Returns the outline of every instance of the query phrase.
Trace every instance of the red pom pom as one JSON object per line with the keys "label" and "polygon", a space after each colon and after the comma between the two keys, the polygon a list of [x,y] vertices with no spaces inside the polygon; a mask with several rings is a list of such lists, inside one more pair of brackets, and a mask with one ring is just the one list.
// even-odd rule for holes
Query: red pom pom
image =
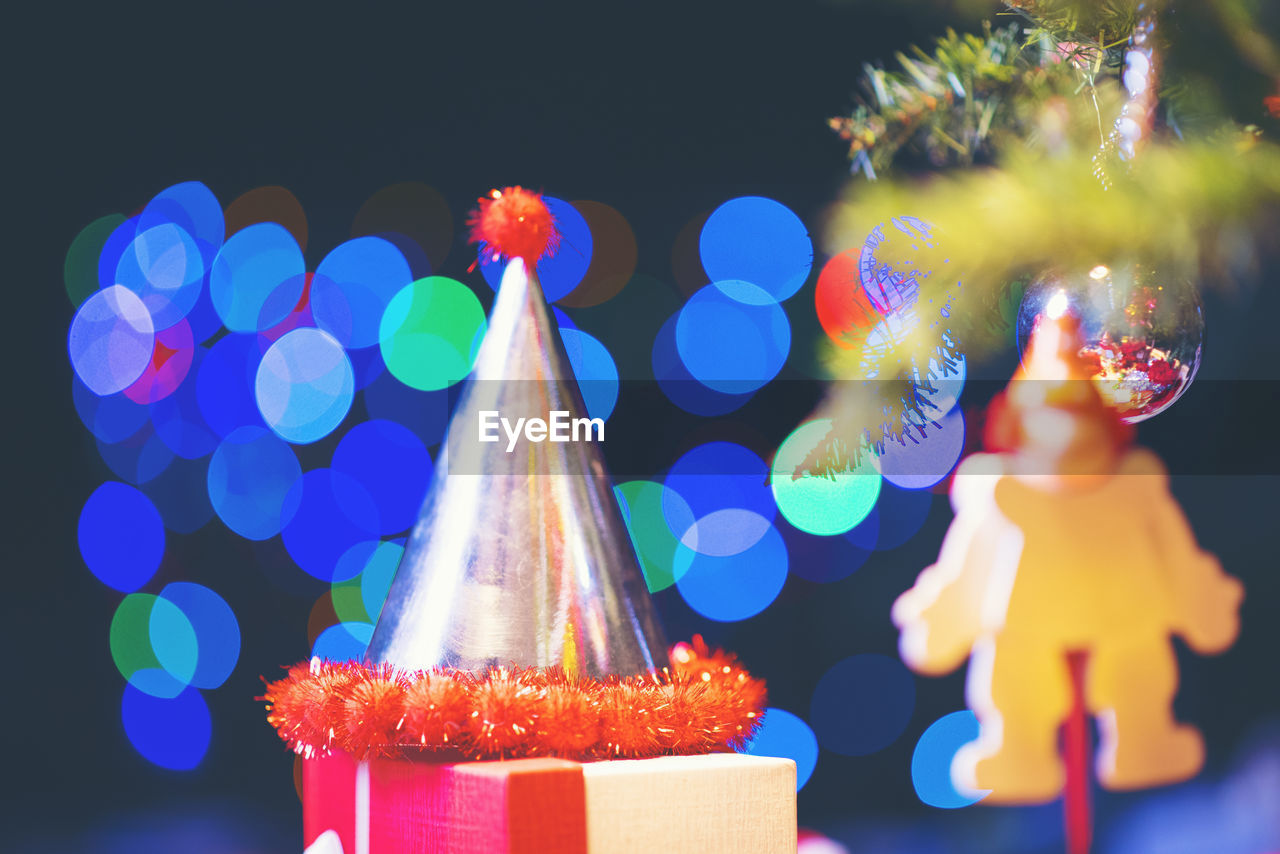
{"label": "red pom pom", "polygon": [[589,691],[575,685],[552,681],[544,690],[538,733],[541,750],[554,755],[576,758],[585,754],[599,740],[601,719],[598,696],[594,691]]}
{"label": "red pom pom", "polygon": [[335,731],[335,740],[340,748],[360,758],[369,755],[395,755],[395,746],[404,718],[405,686],[403,680],[388,668],[381,668],[353,681],[345,689],[340,713],[342,726]]}
{"label": "red pom pom", "polygon": [[693,638],[692,644],[677,644],[671,651],[675,683],[700,683],[706,687],[704,691],[690,694],[690,700],[696,702],[705,717],[702,722],[709,732],[715,732],[718,743],[738,747],[746,743],[758,728],[767,697],[764,682],[750,675],[738,662],[735,655],[719,650],[711,650],[699,634]]}
{"label": "red pom pom", "polygon": [[680,754],[692,754],[712,752],[718,747],[722,747],[734,730],[725,713],[714,705],[709,695],[709,683],[681,680],[663,687],[668,702],[657,710],[657,730],[660,744],[664,751]]}
{"label": "red pom pom", "polygon": [[354,680],[358,667],[345,663],[331,663],[314,659],[291,667],[285,678],[268,684],[261,699],[267,702],[269,711],[268,718],[282,739],[297,753],[307,757],[328,751],[335,734],[332,724],[339,717],[345,690]]}
{"label": "red pom pom", "polygon": [[[542,691],[518,673],[499,668],[490,671],[487,678],[478,682],[472,693],[473,711],[468,723],[470,749],[478,756],[504,756],[527,745],[537,723]],[[528,755],[526,751],[521,750],[522,755]]]}
{"label": "red pom pom", "polygon": [[601,725],[598,752],[602,758],[638,758],[657,755],[662,751],[654,709],[666,702],[659,687],[646,684],[637,679],[606,684],[601,690],[600,699]]}
{"label": "red pom pom", "polygon": [[438,671],[430,671],[423,674],[407,688],[405,696],[404,732],[412,734],[406,741],[428,749],[458,748],[462,746],[463,727],[472,711],[472,706],[468,686],[452,675]]}
{"label": "red pom pom", "polygon": [[479,199],[479,207],[472,214],[468,221],[471,242],[482,243],[482,252],[497,258],[523,258],[530,266],[546,255],[554,254],[559,244],[560,236],[555,226],[554,218],[544,202],[541,194],[517,186],[492,191],[489,197]]}

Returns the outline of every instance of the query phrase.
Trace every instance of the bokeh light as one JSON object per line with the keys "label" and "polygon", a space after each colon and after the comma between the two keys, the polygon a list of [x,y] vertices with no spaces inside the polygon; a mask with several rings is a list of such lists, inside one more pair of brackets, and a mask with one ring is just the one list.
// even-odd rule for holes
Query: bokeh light
{"label": "bokeh light", "polygon": [[171,186],[157,194],[146,206],[138,218],[137,230],[140,235],[160,225],[174,224],[192,239],[202,256],[201,272],[209,267],[225,238],[225,224],[223,210],[217,198],[207,186],[197,181],[190,181]]}
{"label": "bokeh light", "polygon": [[686,529],[680,538],[683,545],[697,554],[713,557],[732,557],[752,547],[766,535],[772,527],[770,520],[751,510],[734,507],[714,511],[698,518],[693,525]]}
{"label": "bokeh light", "polygon": [[815,583],[830,583],[842,580],[850,576],[864,564],[874,551],[875,532],[870,535],[871,544],[861,544],[850,537],[854,532],[868,525],[876,525],[877,515],[873,512],[854,530],[843,536],[816,536],[797,529],[783,519],[776,520],[775,524],[786,542],[790,558],[790,571],[795,575]]}
{"label": "bokeh light", "polygon": [[461,380],[470,372],[486,327],[485,314],[479,300],[467,286],[453,279],[440,276],[431,276],[414,282],[400,290],[390,301],[380,323],[379,336],[382,357],[389,372],[406,385],[422,391],[432,391],[445,388]]}
{"label": "bokeh light", "polygon": [[305,273],[302,293],[298,301],[285,317],[276,324],[260,331],[257,335],[257,340],[260,350],[264,352],[273,343],[285,334],[298,328],[316,326],[311,308],[310,296],[311,286],[314,280],[314,273]]}
{"label": "bokeh light", "polygon": [[212,507],[226,527],[249,540],[264,540],[280,532],[296,513],[298,494],[290,504],[291,490],[303,474],[293,448],[264,427],[246,426],[235,430],[222,441],[211,457],[208,472],[207,490]]}
{"label": "bokeh light", "polygon": [[877,521],[878,530],[874,540],[874,547],[878,552],[896,548],[906,543],[915,535],[926,520],[933,505],[934,494],[927,490],[905,489],[884,481],[876,508],[872,515]]}
{"label": "bokeh light", "polygon": [[120,258],[138,233],[139,217],[135,215],[122,220],[106,238],[97,257],[98,288],[105,289],[115,284],[115,274]]}
{"label": "bokeh light", "polygon": [[887,482],[906,489],[926,489],[945,479],[958,461],[965,443],[965,423],[961,410],[957,408],[917,430],[904,430],[901,441],[890,438],[886,439],[883,451],[874,457],[875,467]]}
{"label": "bokeh light", "polygon": [[174,698],[188,687],[197,665],[198,643],[194,627],[178,605],[151,594],[135,593],[125,597],[116,608],[109,629],[109,647],[113,662],[123,677],[136,689],[154,697]]}
{"label": "bokeh light", "polygon": [[830,340],[842,348],[850,349],[858,346],[880,319],[880,315],[861,283],[860,250],[849,250],[831,257],[824,266],[817,279],[815,290],[815,308],[820,325]]}
{"label": "bokeh light", "polygon": [[753,392],[737,394],[727,394],[709,387],[695,379],[685,366],[677,350],[677,325],[681,315],[677,312],[659,330],[652,344],[652,371],[664,395],[674,404],[689,413],[706,417],[722,415],[738,409],[751,399]]}
{"label": "bokeh light", "polygon": [[918,317],[913,309],[903,309],[880,319],[867,335],[862,348],[861,377],[850,378],[874,379],[878,378],[881,364],[894,348],[900,346],[914,330],[918,323]]}
{"label": "bokeh light", "polygon": [[137,433],[149,420],[149,407],[135,402],[122,393],[100,396],[92,392],[74,372],[72,378],[72,397],[74,406],[84,426],[98,439],[108,444],[122,441]]}
{"label": "bokeh light", "polygon": [[803,788],[812,774],[818,758],[818,742],[811,728],[797,715],[777,707],[767,707],[764,713],[760,728],[740,752],[752,755],[792,759],[796,763],[797,791]]}
{"label": "bokeh light", "polygon": [[183,229],[171,223],[162,223],[141,231],[124,251],[117,263],[115,282],[128,288],[138,295],[151,315],[156,329],[165,329],[182,319],[192,310],[199,296],[205,271],[204,262],[196,243]]}
{"label": "bokeh light", "polygon": [[[880,494],[877,500],[877,508],[873,509],[858,525],[841,536],[859,548],[867,550],[875,550],[880,540],[881,525],[879,505],[888,505],[888,494],[894,492],[911,497],[922,495],[922,493],[908,492],[886,485],[882,482]],[[893,525],[893,520],[889,520],[888,526]]]}
{"label": "bokeh light", "polygon": [[290,556],[307,573],[325,582],[342,581],[361,570],[358,562],[343,568],[339,575],[339,561],[353,545],[377,537],[381,526],[375,501],[360,483],[348,475],[324,467],[308,472],[296,480],[285,499],[286,506],[297,508],[292,517],[282,528],[283,542]]}
{"label": "bokeh light", "polygon": [[927,805],[944,809],[954,809],[968,806],[985,798],[989,791],[962,791],[955,785],[951,772],[952,761],[960,747],[978,738],[980,725],[972,711],[964,710],[945,715],[930,725],[921,736],[913,752],[911,763],[912,783],[919,799]]}
{"label": "bokeh light", "polygon": [[785,312],[770,294],[753,284],[737,280],[719,280],[697,292],[680,311],[676,326],[676,347],[682,361],[692,377],[710,388],[723,393],[737,395],[755,391],[774,378],[785,362],[790,350],[791,338],[790,326]]}
{"label": "bokeh light", "polygon": [[263,223],[277,223],[290,232],[301,250],[306,251],[308,240],[308,223],[304,209],[294,194],[285,188],[277,185],[268,185],[249,190],[228,204],[224,212],[226,235],[231,236],[252,225]]}
{"label": "bokeh light", "polygon": [[348,350],[348,355],[351,360],[356,390],[362,390],[387,371],[378,346],[355,350]]}
{"label": "bokeh light", "polygon": [[78,543],[81,554],[90,571],[102,582],[119,591],[130,592],[137,590],[149,581],[158,569],[164,552],[165,538],[162,518],[147,496],[129,485],[109,480],[100,486],[90,495],[81,512],[78,524]]}
{"label": "bokeh light", "polygon": [[867,237],[860,256],[860,273],[862,284],[870,301],[881,314],[886,316],[911,309],[916,303],[923,280],[933,273],[934,251],[939,247],[931,225],[911,216],[894,217],[888,225],[877,225]]}
{"label": "bokeh light", "polygon": [[[967,380],[967,360],[962,354],[955,358],[941,362],[935,358],[931,358],[927,366],[928,377],[921,377],[918,368],[914,370],[914,379],[934,408],[932,411],[940,415],[950,412],[958,403]],[[943,337],[949,345],[953,343],[948,335]]]}
{"label": "bokeh light", "polygon": [[185,318],[192,332],[193,341],[197,343],[203,343],[208,341],[216,335],[223,332],[224,328],[215,308],[208,286],[201,288],[195,304]]}
{"label": "bokeh light", "polygon": [[[695,519],[725,508],[742,508],[772,521],[776,515],[776,507],[768,483],[769,466],[754,451],[733,442],[717,441],[697,446],[686,452],[670,467],[663,481],[670,491],[668,495],[680,497],[679,514],[667,517],[673,527],[683,520],[685,512],[691,511]],[[679,533],[687,529],[687,524]]]}
{"label": "bokeh light", "polygon": [[[534,267],[545,298],[548,302],[555,302],[570,294],[582,281],[591,263],[594,245],[591,229],[581,213],[569,202],[549,196],[542,197],[552,215],[560,235],[559,247],[554,253],[542,257]],[[486,282],[497,291],[507,262],[505,258],[496,260],[481,246],[480,269]]]}
{"label": "bokeh light", "polygon": [[[342,621],[337,615],[333,600],[333,592],[336,587],[348,584],[351,580],[349,579],[343,582],[337,582],[316,599],[308,615],[307,624],[307,642],[308,648],[313,648],[316,641],[324,630]],[[288,569],[292,570],[295,568],[291,561],[285,560],[289,564]],[[308,593],[313,589],[308,584],[307,589]]]}
{"label": "bokeh light", "polygon": [[[159,596],[159,601],[168,601],[178,608],[192,627],[197,646],[195,665],[188,679],[188,684],[201,689],[215,689],[221,686],[233,671],[239,656],[241,639],[238,623],[232,610],[222,597],[205,586],[188,582],[174,582],[165,586]],[[152,644],[156,643],[153,629]]]}
{"label": "bokeh light", "polygon": [[257,371],[262,355],[255,336],[231,333],[216,342],[203,360],[196,377],[196,395],[199,408],[205,422],[218,436],[225,437],[243,426],[266,426],[257,405],[254,389]]}
{"label": "bokeh light", "polygon": [[[160,438],[176,455],[185,459],[197,459],[209,455],[217,446],[220,437],[206,423],[197,399],[198,389],[196,382],[184,382],[171,394],[152,403],[150,407],[152,421]],[[193,369],[197,374],[208,351],[201,347],[193,352]]]}
{"label": "bokeh light", "polygon": [[172,698],[154,698],[128,683],[124,690],[121,713],[125,733],[136,751],[153,764],[170,770],[190,770],[199,765],[208,750],[213,725],[208,708],[199,690],[189,688]]}
{"label": "bokeh light", "polygon": [[340,343],[328,333],[315,328],[300,328],[287,333],[274,343],[263,356],[255,379],[255,398],[264,421],[277,435],[296,444],[307,444],[325,437],[341,424],[351,407],[354,397],[354,373],[351,362]]}
{"label": "bokeh light", "polygon": [[[150,644],[157,660],[164,671],[184,686],[190,685],[197,665],[199,653],[199,640],[190,620],[177,604],[158,596],[152,604],[148,629]],[[140,687],[137,681],[131,680],[136,687]]]}
{"label": "bokeh light", "polygon": [[634,232],[625,217],[615,209],[603,203],[591,201],[575,201],[571,204],[585,219],[592,237],[593,249],[590,263],[580,285],[560,299],[562,305],[570,307],[584,307],[598,305],[611,299],[622,290],[634,274],[638,257],[638,249]]}
{"label": "bokeh light", "polygon": [[334,248],[319,264],[310,285],[310,300],[311,312],[317,326],[333,335],[345,348],[357,349],[371,346],[379,342],[379,325],[387,305],[396,294],[414,279],[402,252],[391,243],[378,237],[360,237],[345,242]]}
{"label": "bokeh light", "polygon": [[72,320],[68,338],[69,357],[76,373],[89,389],[98,395],[107,395],[122,391],[138,379],[151,362],[155,336],[151,317],[141,299],[129,289],[119,285],[111,285],[95,293],[83,302]]}
{"label": "bokeh light", "polygon": [[738,280],[749,282],[767,292],[778,302],[796,294],[808,277],[813,261],[813,247],[807,229],[801,220],[787,207],[771,199],[749,196],[729,200],[713,211],[702,228],[699,241],[701,264],[711,281]]}
{"label": "bokeh light", "polygon": [[655,592],[671,587],[687,570],[694,557],[694,551],[681,543],[681,537],[695,522],[692,511],[678,494],[659,483],[643,480],[623,482],[614,489],[649,590]]}
{"label": "bokeh light", "polygon": [[788,570],[788,556],[785,543],[775,527],[771,525],[753,545],[734,555],[720,557],[695,552],[688,568],[675,582],[687,605],[706,618],[722,622],[742,620],[758,614],[772,603],[784,586]]}
{"label": "bokeh light", "polygon": [[[360,584],[361,580],[359,575],[345,580],[332,583],[329,593],[330,602],[336,619],[332,622],[372,622],[365,611],[361,595]],[[340,563],[348,559],[347,555],[363,551],[364,544],[357,544],[341,559]],[[376,546],[376,541],[369,541],[367,544],[370,549]]]}
{"label": "bokeh light", "polygon": [[[849,848],[837,841],[810,829],[800,827],[797,838],[797,854],[852,854]],[[925,849],[915,849],[920,852]]]}
{"label": "bokeh light", "polygon": [[83,228],[72,241],[64,260],[63,274],[64,286],[74,309],[78,308],[84,300],[100,288],[98,272],[99,258],[108,239],[125,220],[122,214],[109,214],[93,221]]}
{"label": "bokeh light", "polygon": [[208,462],[204,459],[187,459],[175,458],[163,471],[140,487],[160,513],[166,529],[174,533],[189,534],[199,530],[213,518],[214,512],[207,493],[206,486]]}
{"label": "bokeh light", "polygon": [[361,574],[360,590],[365,611],[371,621],[376,622],[391,586],[405,549],[404,541],[381,542],[366,561]]}
{"label": "bokeh light", "polygon": [[407,238],[423,252],[429,267],[421,270],[409,252],[404,252],[416,278],[423,277],[441,269],[453,244],[454,226],[449,203],[437,189],[419,182],[403,182],[384,187],[373,194],[358,210],[352,224],[351,237],[374,235],[387,239],[405,251],[405,246],[399,238]]}
{"label": "bokeh light", "polygon": [[398,533],[412,526],[420,510],[433,469],[430,456],[421,440],[404,426],[388,420],[376,419],[357,424],[342,438],[334,452],[331,465],[333,471],[347,476],[359,484],[376,505],[379,529],[375,533],[385,535]]}
{"label": "bokeh light", "polygon": [[96,441],[97,449],[103,461],[116,476],[134,485],[146,484],[164,472],[176,458],[172,450],[160,439],[152,422],[148,421],[137,432],[118,442],[108,444],[100,440]]}
{"label": "bokeh light", "polygon": [[363,659],[374,628],[373,624],[362,622],[341,622],[330,626],[322,631],[317,638],[311,652],[312,656],[335,662],[350,661],[359,661]]}
{"label": "bokeh light", "polygon": [[551,308],[553,318],[558,328],[562,330],[577,330],[578,326],[567,313],[560,308],[554,305],[549,307]]}
{"label": "bokeh light", "polygon": [[280,224],[260,223],[246,227],[227,240],[214,260],[209,276],[209,286],[214,307],[225,326],[233,332],[252,332],[267,329],[282,321],[297,305],[306,285],[305,264],[302,252],[292,234]]}
{"label": "bokeh light", "polygon": [[790,524],[811,534],[830,536],[850,531],[870,513],[880,492],[881,479],[870,460],[864,458],[852,471],[836,473],[831,476],[810,475],[796,476],[796,472],[818,445],[827,437],[832,425],[830,419],[814,419],[801,425],[785,439],[776,452],[770,479],[774,497],[780,511]]}
{"label": "bokeh light", "polygon": [[843,660],[832,667],[821,677],[813,693],[809,720],[822,747],[845,756],[861,756],[877,752],[895,742],[908,725],[915,703],[915,687],[912,675],[897,659],[878,654],[859,654]]}
{"label": "bokeh light", "polygon": [[141,376],[123,391],[124,396],[139,404],[148,404],[167,397],[177,390],[190,371],[195,351],[194,339],[188,321],[184,318],[156,334],[151,357]]}
{"label": "bokeh light", "polygon": [[607,420],[613,411],[618,399],[619,389],[619,380],[617,368],[607,348],[594,336],[576,329],[560,327],[560,332],[570,364],[583,396],[588,417]]}
{"label": "bokeh light", "polygon": [[334,576],[343,580],[332,583],[330,592],[333,611],[339,622],[375,622],[379,614],[404,551],[404,539],[390,541],[371,540],[358,543],[347,550],[339,560]]}
{"label": "bokeh light", "polygon": [[370,418],[391,420],[409,428],[429,447],[439,444],[442,440],[447,428],[451,402],[449,390],[421,391],[410,387],[401,382],[390,372],[384,372],[371,382],[363,391],[362,397],[365,409]]}

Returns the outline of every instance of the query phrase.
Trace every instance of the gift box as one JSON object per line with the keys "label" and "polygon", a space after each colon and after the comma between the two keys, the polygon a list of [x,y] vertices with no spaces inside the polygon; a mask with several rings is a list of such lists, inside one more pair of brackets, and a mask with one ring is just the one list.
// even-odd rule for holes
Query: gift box
{"label": "gift box", "polygon": [[666,854],[777,854],[796,851],[796,768],[791,760],[727,753],[579,763],[551,758],[446,763],[426,760],[373,758],[359,762],[345,752],[303,761],[304,836],[308,854],[626,854],[657,851]]}

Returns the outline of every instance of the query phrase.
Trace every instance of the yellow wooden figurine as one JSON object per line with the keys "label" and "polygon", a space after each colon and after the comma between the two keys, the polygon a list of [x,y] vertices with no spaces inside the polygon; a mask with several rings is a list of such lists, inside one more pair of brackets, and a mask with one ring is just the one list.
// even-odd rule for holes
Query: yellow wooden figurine
{"label": "yellow wooden figurine", "polygon": [[1130,446],[1128,429],[1099,397],[1079,352],[1079,323],[1061,304],[1052,304],[1035,329],[1022,369],[991,409],[988,440],[1003,452],[972,455],[958,469],[951,492],[955,516],[937,560],[893,606],[893,620],[901,630],[902,659],[918,673],[949,673],[968,658],[967,698],[981,725],[980,738],[959,750],[951,770],[956,785],[990,792],[989,803],[1036,803],[1056,799],[1065,782],[1057,735],[1072,702],[1067,654],[1085,653],[1084,706],[1098,721],[1101,742],[1096,759],[1097,778],[1109,789],[1130,789],[1179,781],[1194,775],[1203,764],[1203,742],[1197,729],[1174,720],[1171,705],[1179,679],[1170,635],[1178,634],[1198,653],[1226,650],[1237,635],[1242,586],[1198,547],[1186,519],[1170,493],[1165,468],[1152,452]]}

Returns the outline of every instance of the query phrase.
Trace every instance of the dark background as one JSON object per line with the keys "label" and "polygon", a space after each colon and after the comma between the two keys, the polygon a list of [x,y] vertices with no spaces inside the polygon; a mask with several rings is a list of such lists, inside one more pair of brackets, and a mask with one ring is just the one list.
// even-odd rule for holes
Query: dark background
{"label": "dark background", "polygon": [[[105,213],[133,210],[170,183],[206,182],[224,203],[255,186],[280,183],[298,195],[310,219],[309,268],[347,235],[351,216],[373,190],[401,180],[429,182],[448,197],[456,220],[490,186],[521,183],[562,198],[603,200],[628,216],[640,246],[639,270],[670,283],[670,245],[689,219],[738,194],[773,196],[811,223],[848,181],[844,145],[826,128],[825,119],[847,109],[860,64],[937,34],[955,17],[888,0],[882,3],[707,3],[622,5],[452,4],[329,7],[299,4],[163,6],[132,10],[100,5],[19,12],[7,28],[9,260],[7,493],[4,622],[13,677],[3,695],[9,785],[0,801],[6,838],[31,851],[287,851],[300,849],[300,807],[291,782],[291,758],[264,721],[257,678],[305,655],[309,605],[322,590],[263,569],[263,555],[214,524],[188,537],[172,537],[157,582],[181,578],[213,585],[236,610],[243,637],[240,664],[225,686],[208,694],[215,739],[201,768],[188,774],[158,770],[131,749],[119,721],[122,680],[109,658],[107,629],[119,596],[89,575],[76,549],[75,523],[84,498],[109,475],[73,410],[64,337],[73,312],[61,286],[61,260],[78,229]],[[1277,743],[1277,581],[1273,540],[1277,479],[1272,457],[1254,475],[1177,477],[1174,486],[1203,544],[1248,585],[1240,642],[1221,659],[1185,658],[1179,712],[1206,731],[1211,782]],[[894,653],[888,606],[935,554],[950,515],[940,497],[920,534],[898,550],[878,554],[848,580],[822,587],[792,577],[775,606],[743,624],[716,625],[695,618],[672,592],[658,597],[672,639],[700,631],[733,648],[770,682],[772,703],[805,716],[816,679],[833,663],[856,652]],[[875,851],[1051,851],[1060,846],[1057,808],[940,812],[920,805],[909,784],[909,749],[928,722],[962,704],[962,676],[917,681],[917,708],[905,735],[890,749],[855,760],[824,752],[800,800],[800,821]],[[1271,258],[1257,277],[1207,301],[1210,330],[1201,377],[1177,406],[1143,428],[1142,438],[1171,459],[1240,445],[1232,472],[1250,472],[1256,450],[1274,447],[1275,387],[1236,380],[1275,380],[1276,265]],[[1146,795],[1106,795],[1100,805],[1102,832],[1144,806]],[[692,438],[676,427],[652,439],[671,462]],[[443,272],[476,285],[460,238]],[[1242,75],[1234,95],[1247,105],[1266,85]],[[796,326],[796,348],[817,339]],[[807,414],[800,401],[788,424]]]}

